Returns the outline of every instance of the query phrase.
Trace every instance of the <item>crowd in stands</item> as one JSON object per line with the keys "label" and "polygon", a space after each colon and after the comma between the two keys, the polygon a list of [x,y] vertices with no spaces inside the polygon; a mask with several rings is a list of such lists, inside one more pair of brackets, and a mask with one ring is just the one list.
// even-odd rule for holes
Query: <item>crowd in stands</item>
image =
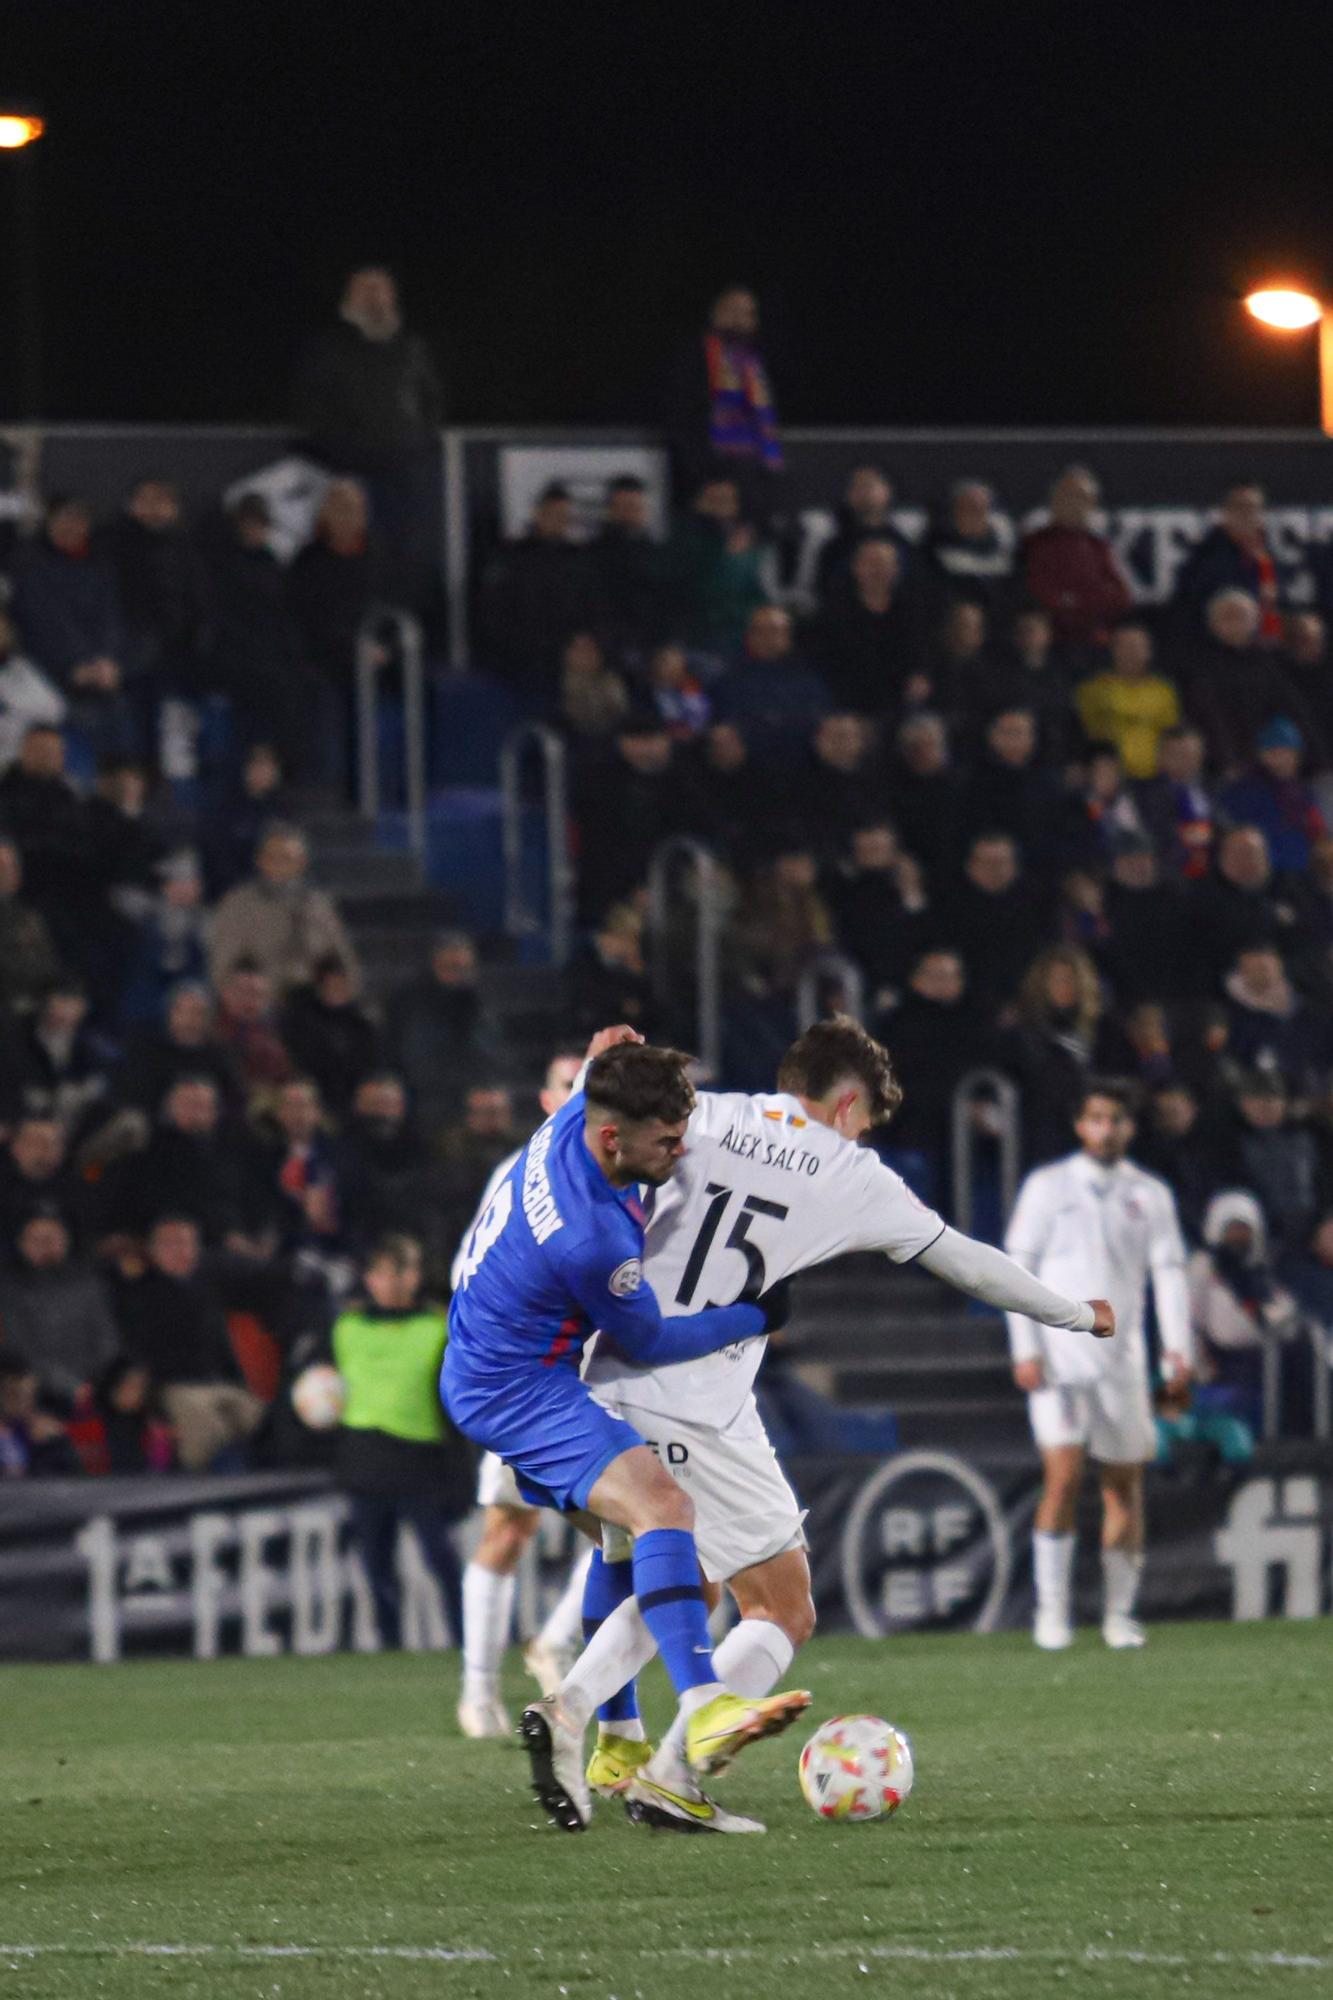
{"label": "crowd in stands", "polygon": [[[996,1069],[1020,1085],[1024,1166],[1067,1152],[1078,1086],[1094,1070],[1133,1078],[1144,1095],[1137,1156],[1172,1182],[1192,1247],[1198,1319],[1217,1355],[1293,1309],[1333,1317],[1333,673],[1324,611],[1292,600],[1254,485],[1234,485],[1167,604],[1144,613],[1099,526],[1097,478],[1081,465],[1058,474],[1044,521],[1015,543],[983,478],[960,480],[918,541],[896,526],[892,468],[868,461],[853,470],[806,600],[775,591],[783,455],[749,293],[730,291],[681,366],[675,437],[679,503],[662,539],[637,476],[615,478],[591,539],[565,486],[546,487],[524,536],[498,546],[477,577],[478,668],[569,742],[581,944],[550,1023],[553,1044],[619,1019],[676,1039],[690,1034],[688,904],[668,941],[675,999],[656,999],[644,887],[653,850],[681,832],[705,840],[724,867],[725,1085],[768,1089],[811,974],[845,999],[851,973],[905,1080],[905,1105],[880,1143],[923,1196],[947,1210],[953,1092],[969,1071]],[[291,1451],[273,1388],[326,1329],[384,1230],[409,1230],[441,1275],[491,1167],[524,1136],[513,1063],[480,988],[478,939],[449,930],[381,1010],[366,1004],[355,942],[311,869],[300,809],[345,785],[355,636],[405,545],[423,439],[438,416],[438,383],[377,273],[353,274],[339,321],[303,364],[304,419],[333,472],[313,539],[284,567],[258,496],[190,532],[169,482],[145,476],[104,524],[76,497],[51,498],[35,534],[9,551],[0,655],[0,1474],[231,1464]],[[228,754],[173,776],[164,718],[183,709],[201,730],[213,702],[230,712]],[[413,397],[399,429],[391,383]]]}

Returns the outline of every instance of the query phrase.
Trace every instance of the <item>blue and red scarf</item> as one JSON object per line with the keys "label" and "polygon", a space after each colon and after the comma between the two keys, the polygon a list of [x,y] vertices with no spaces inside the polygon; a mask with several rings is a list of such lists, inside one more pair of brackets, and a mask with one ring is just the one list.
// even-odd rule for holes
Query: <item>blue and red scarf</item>
{"label": "blue and red scarf", "polygon": [[719,454],[759,459],[770,471],[782,470],[784,461],[766,373],[759,353],[746,342],[710,331],[704,339],[710,406],[709,432],[712,449]]}

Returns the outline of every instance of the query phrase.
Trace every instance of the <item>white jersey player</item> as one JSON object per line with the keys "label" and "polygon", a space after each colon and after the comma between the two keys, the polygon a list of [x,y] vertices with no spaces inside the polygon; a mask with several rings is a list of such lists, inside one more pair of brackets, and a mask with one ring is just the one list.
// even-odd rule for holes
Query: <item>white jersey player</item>
{"label": "white jersey player", "polygon": [[[481,1537],[464,1573],[463,1685],[457,1712],[461,1733],[474,1738],[509,1736],[514,1725],[500,1698],[500,1664],[511,1630],[517,1571],[522,1553],[537,1531],[541,1513],[522,1498],[512,1471],[493,1453],[485,1453],[478,1469],[477,1505],[484,1510]],[[583,1585],[592,1552],[589,1547],[575,1561],[564,1589],[543,1626],[524,1650],[525,1664],[546,1693],[557,1684],[581,1645]],[[585,1060],[581,1054],[564,1051],[551,1058],[539,1100],[544,1117],[550,1117],[568,1099]],[[450,1288],[457,1290],[464,1246],[519,1155],[516,1151],[498,1165],[486,1186],[454,1260]]]}
{"label": "white jersey player", "polygon": [[[1104,1300],[1081,1303],[1037,1281],[1001,1252],[962,1236],[918,1200],[895,1173],[856,1140],[894,1109],[900,1097],[886,1052],[854,1022],[836,1019],[814,1025],[787,1051],[773,1095],[701,1094],[686,1133],[686,1152],[672,1180],[657,1190],[647,1229],[645,1271],[665,1314],[682,1314],[771,1288],[785,1277],[852,1250],[875,1250],[922,1267],[997,1306],[1017,1308],[1076,1337],[1114,1332],[1114,1316]],[[650,1370],[635,1367],[600,1340],[585,1373],[599,1397],[641,1430],[691,1496],[699,1558],[709,1581],[728,1583],[742,1617],[717,1650],[718,1673],[732,1691],[759,1695],[776,1685],[815,1624],[800,1508],[764,1432],[752,1388],[766,1346],[762,1335],[699,1361]],[[622,1792],[632,1815],[662,1825],[731,1828],[692,1781],[672,1735],[657,1753],[604,1729],[588,1771],[595,1789]],[[576,1730],[651,1658],[654,1646],[631,1598],[607,1619],[559,1691],[568,1726]],[[624,1558],[611,1539],[607,1559]]]}
{"label": "white jersey player", "polygon": [[1015,1381],[1027,1393],[1031,1424],[1043,1460],[1043,1490],[1034,1525],[1035,1643],[1052,1651],[1072,1644],[1070,1597],[1076,1503],[1088,1454],[1098,1463],[1102,1496],[1103,1638],[1112,1647],[1142,1646],[1147,1635],[1133,1615],[1143,1560],[1143,1464],[1155,1457],[1156,1439],[1144,1322],[1147,1285],[1152,1283],[1165,1377],[1183,1386],[1192,1369],[1192,1340],[1184,1248],[1170,1188],[1125,1158],[1135,1132],[1127,1086],[1094,1080],[1086,1086],[1074,1127],[1082,1150],[1030,1174],[1021,1189],[1006,1238],[1009,1254],[1056,1289],[1075,1279],[1102,1289],[1115,1308],[1118,1338],[1107,1347],[1095,1346],[1017,1314],[1009,1315]]}

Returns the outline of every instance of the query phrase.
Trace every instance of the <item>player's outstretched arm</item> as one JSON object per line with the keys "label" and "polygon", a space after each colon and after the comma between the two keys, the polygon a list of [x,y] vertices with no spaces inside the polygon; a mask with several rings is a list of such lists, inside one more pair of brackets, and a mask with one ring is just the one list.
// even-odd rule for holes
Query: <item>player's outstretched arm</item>
{"label": "player's outstretched arm", "polygon": [[1050,1289],[1005,1253],[946,1227],[938,1238],[918,1255],[919,1266],[975,1297],[998,1308],[1023,1315],[1047,1325],[1109,1337],[1115,1332],[1114,1310],[1106,1300],[1075,1302]]}

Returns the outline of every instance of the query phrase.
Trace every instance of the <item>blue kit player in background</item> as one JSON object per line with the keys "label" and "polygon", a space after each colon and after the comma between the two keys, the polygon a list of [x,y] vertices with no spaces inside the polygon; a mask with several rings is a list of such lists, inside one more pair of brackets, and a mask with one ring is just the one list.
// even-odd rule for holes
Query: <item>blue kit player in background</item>
{"label": "blue kit player in background", "polygon": [[[598,1404],[578,1373],[584,1342],[598,1329],[631,1360],[650,1366],[696,1358],[769,1330],[786,1316],[781,1293],[667,1320],[642,1272],[645,1214],[638,1191],[667,1183],[681,1156],[695,1095],[678,1052],[625,1041],[595,1056],[583,1088],[537,1131],[476,1224],[463,1254],[441,1381],[445,1404],[457,1428],[511,1465],[526,1499],[565,1510],[590,1529],[608,1521],[633,1535],[632,1589],[679,1697],[689,1763],[700,1772],[719,1772],[748,1743],[784,1729],[810,1702],[806,1691],[754,1699],[730,1694],[715,1675],[690,1501],[633,1427]],[[521,1728],[532,1762],[534,1787],[548,1815],[567,1831],[585,1827],[591,1810],[582,1763],[582,1733],[563,1718],[557,1696],[527,1710]]]}

